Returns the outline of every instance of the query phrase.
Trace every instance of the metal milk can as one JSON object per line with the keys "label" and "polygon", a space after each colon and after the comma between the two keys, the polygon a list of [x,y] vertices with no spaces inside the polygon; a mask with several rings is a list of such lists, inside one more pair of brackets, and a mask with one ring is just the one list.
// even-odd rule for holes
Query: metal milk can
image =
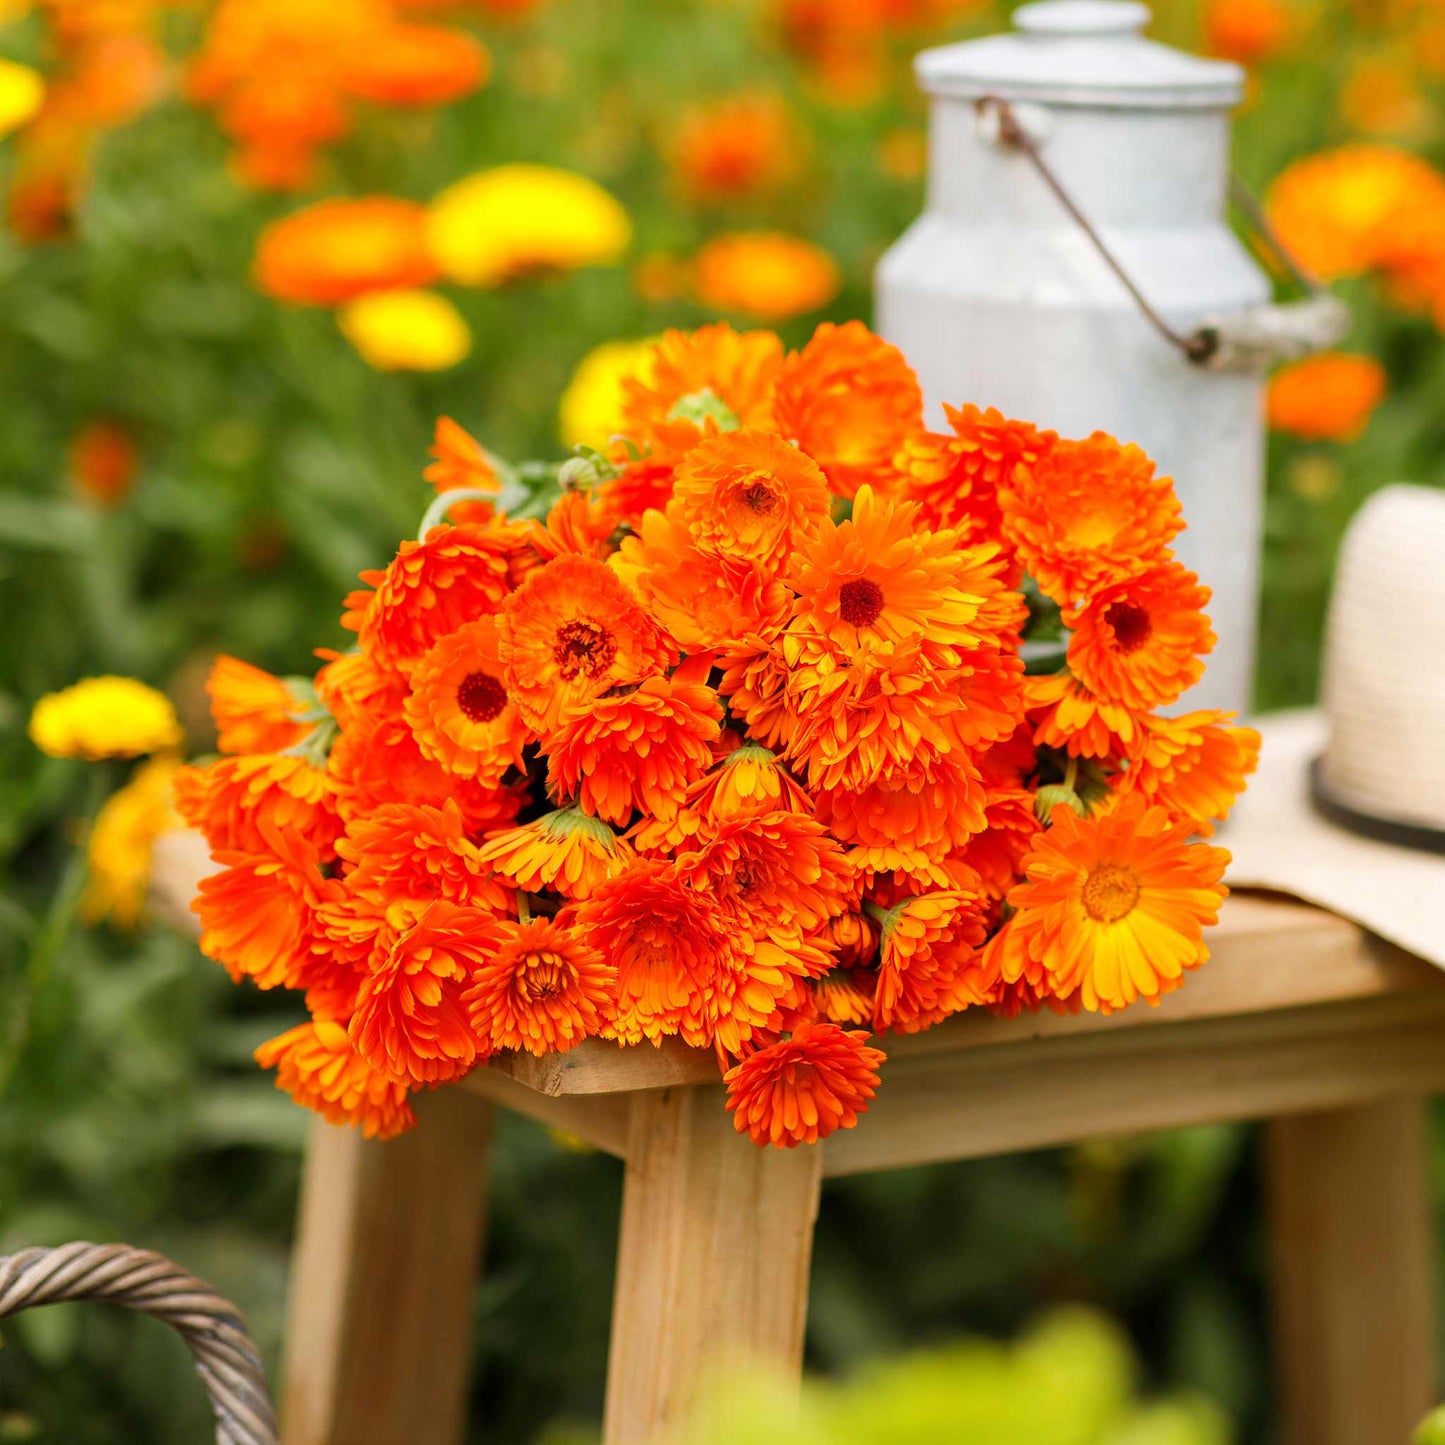
{"label": "metal milk can", "polygon": [[924,52],[915,68],[931,100],[929,177],[925,213],[881,260],[876,277],[877,329],[900,348],[920,375],[931,425],[943,427],[941,404],[971,402],[1080,438],[1099,428],[1141,446],[1175,482],[1188,524],[1175,551],[1214,591],[1210,614],[1219,640],[1203,679],[1183,705],[1246,709],[1252,693],[1263,502],[1263,385],[1269,364],[1331,343],[1343,330],[1343,307],[1326,295],[1272,307],[1270,282],[1225,221],[1229,178],[1229,110],[1242,98],[1244,73],[1232,64],[1197,58],[1141,38],[1150,10],[1129,0],[1044,0],[1016,10],[1013,32]]}

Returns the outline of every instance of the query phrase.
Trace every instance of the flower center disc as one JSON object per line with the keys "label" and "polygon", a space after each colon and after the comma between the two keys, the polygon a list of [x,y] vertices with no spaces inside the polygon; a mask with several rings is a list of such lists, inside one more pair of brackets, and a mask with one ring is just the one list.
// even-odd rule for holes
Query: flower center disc
{"label": "flower center disc", "polygon": [[839,590],[839,613],[844,622],[857,627],[869,626],[878,618],[884,607],[884,595],[881,588],[874,582],[865,578],[857,578],[843,584]]}
{"label": "flower center disc", "polygon": [[554,651],[555,660],[564,679],[571,680],[584,673],[594,678],[606,671],[616,656],[617,642],[607,630],[589,621],[579,619],[568,622],[558,629]]}
{"label": "flower center disc", "polygon": [[1113,632],[1116,647],[1126,655],[1135,652],[1148,641],[1152,633],[1152,622],[1146,609],[1126,601],[1112,604],[1107,610],[1104,619]]}
{"label": "flower center disc", "polygon": [[483,723],[491,721],[502,712],[508,701],[505,686],[495,677],[483,671],[470,672],[462,681],[457,691],[457,704],[462,713],[472,722]]}
{"label": "flower center disc", "polygon": [[568,982],[568,969],[563,959],[551,952],[534,952],[527,955],[521,968],[517,974],[517,989],[524,999],[534,1001],[549,998],[564,991]]}
{"label": "flower center disc", "polygon": [[1136,875],[1130,870],[1117,864],[1101,863],[1089,872],[1083,887],[1082,900],[1084,908],[1091,918],[1102,923],[1113,923],[1127,916],[1137,904],[1140,894],[1140,886]]}

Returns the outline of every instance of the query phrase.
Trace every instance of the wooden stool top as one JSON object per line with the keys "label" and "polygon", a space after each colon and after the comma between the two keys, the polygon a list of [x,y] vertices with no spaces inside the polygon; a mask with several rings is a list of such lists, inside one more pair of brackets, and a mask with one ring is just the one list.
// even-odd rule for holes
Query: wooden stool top
{"label": "wooden stool top", "polygon": [[[982,1010],[967,1012],[921,1034],[881,1040],[888,1056],[878,1097],[856,1127],[825,1142],[824,1174],[832,1175],[1053,1145],[1096,1135],[1341,1106],[1367,1098],[1445,1089],[1445,975],[1339,917],[1296,902],[1256,894],[1229,898],[1209,939],[1212,959],[1155,1007],[1139,1004],[1111,1016],[1035,1013],[1004,1021]],[[674,1040],[626,1049],[596,1039],[552,1057],[501,1055],[469,1077],[466,1087],[620,1155],[627,1154],[628,1098],[640,1092],[684,1086],[721,1088],[714,1055]]]}

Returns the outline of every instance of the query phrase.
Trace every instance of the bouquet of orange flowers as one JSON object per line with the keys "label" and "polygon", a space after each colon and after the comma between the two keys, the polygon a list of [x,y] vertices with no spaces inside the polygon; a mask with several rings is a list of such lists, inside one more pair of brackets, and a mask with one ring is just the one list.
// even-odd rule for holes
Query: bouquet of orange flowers
{"label": "bouquet of orange flowers", "polygon": [[967,1008],[1109,1010],[1168,992],[1208,956],[1203,934],[1223,898],[1224,851],[1192,840],[1226,812],[1253,762],[1258,737],[1220,713],[1157,714],[1199,676],[1213,637],[1201,609],[1209,594],[1169,551],[1183,524],[1171,484],[1139,450],[1101,434],[1075,442],[973,407],[949,412],[950,433],[927,431],[917,382],[898,351],[856,323],[825,326],[790,355],[773,334],[717,326],[664,336],[641,376],[626,383],[619,436],[607,454],[583,451],[559,466],[508,466],[444,418],[428,476],[439,491],[418,535],[349,597],[343,621],[357,646],[325,658],[313,681],[281,679],[222,657],[209,683],[222,757],[180,774],[177,806],[207,837],[221,870],[201,884],[202,948],[237,978],[304,991],[311,1020],[261,1047],[257,1057],[301,1103],[385,1137],[411,1124],[410,1092],[455,1080],[499,1051],[562,1052],[593,1038],[626,1047],[671,1037],[716,1051],[738,1128],[758,1142],[792,1146],[853,1125],[875,1092],[882,1055],[868,1036],[919,1031]]}

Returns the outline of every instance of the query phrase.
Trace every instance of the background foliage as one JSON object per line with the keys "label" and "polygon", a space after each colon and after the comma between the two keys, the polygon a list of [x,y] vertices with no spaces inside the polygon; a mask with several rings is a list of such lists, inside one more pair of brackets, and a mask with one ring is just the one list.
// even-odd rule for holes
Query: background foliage
{"label": "background foliage", "polygon": [[[73,241],[34,247],[0,231],[0,1250],[79,1238],[128,1240],[173,1254],[240,1302],[274,1360],[305,1119],[250,1064],[250,1049],[292,1020],[271,998],[234,988],[184,940],[157,928],[126,935],[74,925],[84,821],[122,772],[39,758],[23,728],[35,698],[82,675],[119,670],[165,685],[181,706],[196,749],[208,745],[198,682],[217,648],[286,673],[307,670],[312,646],[337,641],[338,601],[360,568],[380,563],[415,524],[428,491],[418,477],[436,414],[447,412],[506,456],[556,453],[555,402],[577,362],[595,343],[708,319],[691,301],[643,299],[623,267],[457,297],[479,341],[470,363],[436,376],[373,373],[340,337],[328,313],[279,307],[247,284],[258,228],[293,205],[236,185],[210,118],[172,99],[104,139]],[[638,232],[632,255],[687,253],[722,224],[779,226],[817,240],[840,261],[846,284],[827,316],[868,316],[871,264],[921,205],[914,155],[922,116],[897,42],[875,98],[843,105],[781,45],[766,6],[733,0],[551,0],[514,23],[478,22],[497,61],[491,86],[436,114],[370,113],[333,156],[326,191],[427,196],[476,166],[521,158],[593,174],[627,203]],[[808,1361],[824,1372],[963,1331],[1010,1335],[1049,1301],[1091,1300],[1125,1320],[1153,1381],[1198,1389],[1220,1405],[1245,1443],[1269,1440],[1259,1201],[1249,1132],[1228,1127],[832,1183],[825,1190],[813,1285]],[[621,1173],[613,1160],[571,1151],[522,1121],[506,1121],[498,1150],[487,1278],[477,1300],[475,1437],[520,1442],[597,1420]],[[1330,562],[1342,527],[1367,492],[1393,479],[1445,482],[1445,352],[1430,321],[1404,316],[1358,282],[1353,346],[1385,361],[1392,390],[1362,439],[1344,448],[1273,440],[1260,700],[1271,707],[1311,697]],[[68,1307],[17,1320],[0,1353],[0,1440],[185,1442],[206,1438],[205,1406],[180,1346],[159,1329]],[[678,116],[695,99],[762,87],[783,93],[809,130],[806,174],[774,201],[717,215],[681,205],[663,159]],[[1395,14],[1323,0],[1307,20],[1310,42],[1266,69],[1238,126],[1238,167],[1257,190],[1290,159],[1354,134],[1335,102],[1353,64],[1390,43]],[[126,505],[102,511],[77,498],[66,476],[66,446],[96,416],[120,420],[139,439],[144,469]],[[1167,0],[1155,33],[1197,47],[1201,20],[1186,0]],[[928,38],[998,28],[1005,15],[981,10]],[[184,9],[167,22],[184,48],[201,18]],[[20,57],[36,37],[21,24],[3,43]],[[1434,119],[1410,142],[1442,150]],[[818,317],[782,328],[797,344]]]}

